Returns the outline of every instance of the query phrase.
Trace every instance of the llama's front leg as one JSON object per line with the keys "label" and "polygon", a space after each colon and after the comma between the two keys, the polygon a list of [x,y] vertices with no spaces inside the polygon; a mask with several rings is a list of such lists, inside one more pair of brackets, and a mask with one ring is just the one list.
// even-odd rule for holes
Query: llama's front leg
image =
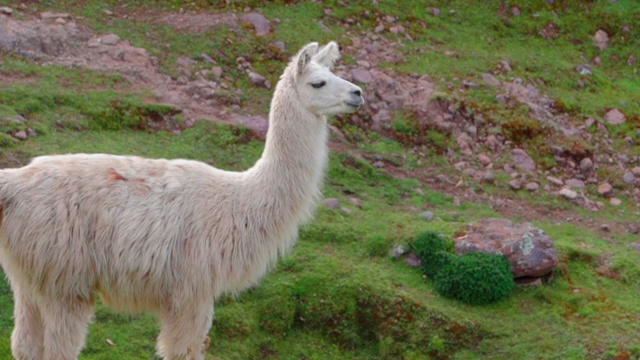
{"label": "llama's front leg", "polygon": [[43,358],[44,327],[40,311],[33,300],[28,298],[17,289],[14,289],[14,296],[15,302],[14,315],[15,327],[11,336],[11,347],[14,358],[18,360],[37,360]]}
{"label": "llama's front leg", "polygon": [[84,344],[88,326],[92,319],[94,311],[94,306],[93,299],[89,300],[78,297],[71,300],[63,300],[63,298],[57,298],[49,297],[41,307],[42,315],[44,323],[44,353],[42,359],[47,360],[76,360]]}
{"label": "llama's front leg", "polygon": [[161,332],[158,338],[157,350],[159,355],[166,360],[204,360],[206,351],[209,344],[208,332],[212,324],[213,314],[213,304],[203,304],[199,307],[193,306],[173,308],[160,316]]}

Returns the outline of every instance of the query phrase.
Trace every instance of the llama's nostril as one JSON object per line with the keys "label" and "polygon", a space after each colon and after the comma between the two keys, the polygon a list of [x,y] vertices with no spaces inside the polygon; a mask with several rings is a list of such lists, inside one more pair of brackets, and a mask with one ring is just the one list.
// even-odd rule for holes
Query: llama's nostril
{"label": "llama's nostril", "polygon": [[353,94],[357,96],[361,96],[362,94],[361,90],[357,89],[359,90],[353,90],[352,93]]}

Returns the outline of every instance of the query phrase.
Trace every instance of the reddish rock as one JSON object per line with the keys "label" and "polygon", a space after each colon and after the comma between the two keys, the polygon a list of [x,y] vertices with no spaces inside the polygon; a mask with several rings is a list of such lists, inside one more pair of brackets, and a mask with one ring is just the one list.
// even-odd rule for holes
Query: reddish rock
{"label": "reddish rock", "polygon": [[481,220],[474,224],[469,225],[466,230],[466,235],[456,238],[456,253],[461,254],[472,252],[483,252],[505,255],[510,261],[514,278],[529,277],[539,277],[551,274],[559,262],[556,249],[552,240],[544,231],[534,226],[530,223],[516,224],[507,219],[490,218]]}

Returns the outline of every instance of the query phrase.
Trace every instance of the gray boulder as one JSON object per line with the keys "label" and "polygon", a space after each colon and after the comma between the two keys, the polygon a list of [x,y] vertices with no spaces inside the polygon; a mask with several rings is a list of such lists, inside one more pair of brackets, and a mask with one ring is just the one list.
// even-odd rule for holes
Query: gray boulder
{"label": "gray boulder", "polygon": [[514,278],[531,277],[542,277],[552,273],[559,262],[556,249],[552,240],[544,231],[534,226],[530,223],[516,224],[507,219],[495,218],[481,219],[475,224],[467,225],[466,234],[455,239],[456,247],[456,253],[461,254],[472,252],[483,252],[505,255],[510,261]]}

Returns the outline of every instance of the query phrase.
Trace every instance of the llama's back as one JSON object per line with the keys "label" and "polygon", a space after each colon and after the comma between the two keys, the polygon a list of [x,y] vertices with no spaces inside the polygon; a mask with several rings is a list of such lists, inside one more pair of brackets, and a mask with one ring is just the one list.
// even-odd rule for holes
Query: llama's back
{"label": "llama's back", "polygon": [[[213,233],[226,231],[224,227],[203,228],[205,223],[222,223],[226,214],[217,210],[230,201],[229,177],[239,175],[218,170],[201,163],[183,160],[168,161],[106,155],[63,155],[36,158],[31,164],[19,169],[0,170],[0,204],[2,208],[2,223],[0,229],[0,260],[13,284],[28,284],[32,289],[23,289],[43,294],[91,298],[96,289],[102,293],[105,301],[115,307],[130,310],[152,308],[171,294],[161,294],[164,288],[179,292],[180,284],[199,283],[205,290],[210,282],[208,265],[209,243],[204,239],[226,235]],[[202,278],[183,282],[186,273]],[[187,288],[190,293],[197,290]]]}

